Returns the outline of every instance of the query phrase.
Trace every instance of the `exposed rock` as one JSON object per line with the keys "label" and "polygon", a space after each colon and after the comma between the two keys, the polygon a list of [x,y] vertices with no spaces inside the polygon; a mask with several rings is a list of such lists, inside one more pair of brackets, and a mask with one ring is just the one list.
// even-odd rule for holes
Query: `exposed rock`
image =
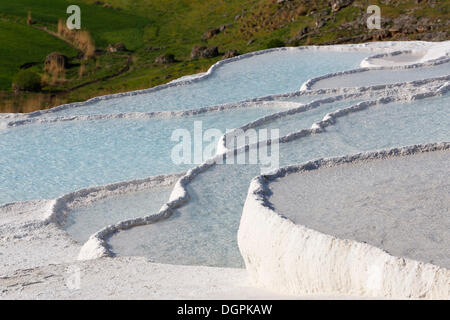
{"label": "exposed rock", "polygon": [[428,30],[428,27],[426,26],[417,26],[416,29],[417,32],[422,33]]}
{"label": "exposed rock", "polygon": [[396,27],[391,27],[390,29],[389,27],[389,32],[391,32],[393,34],[400,33],[401,29],[402,28]]}
{"label": "exposed rock", "polygon": [[329,2],[331,6],[332,11],[335,12],[336,12],[342,9],[343,8],[348,6],[353,3],[353,0],[330,0]]}
{"label": "exposed rock", "polygon": [[427,17],[424,17],[420,18],[417,22],[417,24],[422,26],[425,25],[429,25],[433,24],[431,23],[429,18]]}
{"label": "exposed rock", "polygon": [[158,51],[163,50],[168,48],[166,47],[155,47],[149,46],[144,49],[147,51]]}
{"label": "exposed rock", "polygon": [[287,43],[290,44],[292,44],[303,39],[307,37],[310,32],[311,31],[309,26],[305,26],[304,28],[300,29],[297,35],[290,39],[289,39]]}
{"label": "exposed rock", "polygon": [[226,59],[238,56],[241,54],[236,50],[230,49],[232,50],[229,50],[224,54],[223,59]]}
{"label": "exposed rock", "polygon": [[387,30],[383,29],[384,30],[380,30],[374,33],[372,37],[373,40],[380,41],[387,38],[391,36],[391,32]]}
{"label": "exposed rock", "polygon": [[393,25],[391,29],[392,29],[397,33],[399,32],[404,34],[408,34],[415,33],[416,30],[417,20],[414,16],[408,15],[402,15],[397,18],[393,20]]}
{"label": "exposed rock", "polygon": [[342,37],[335,40],[329,41],[322,44],[324,45],[333,45],[346,43],[365,42],[366,42],[372,39],[372,36],[369,34],[361,34],[363,35],[359,35],[350,37]]}
{"label": "exposed rock", "polygon": [[298,36],[302,36],[308,33],[309,33],[309,28],[310,27],[306,26],[300,30],[298,34]]}
{"label": "exposed rock", "polygon": [[217,46],[213,47],[210,47],[203,51],[202,57],[205,58],[210,58],[215,57],[219,55],[218,48]]}
{"label": "exposed rock", "polygon": [[198,46],[194,46],[191,52],[190,58],[193,60],[193,59],[204,58],[209,58],[216,57],[219,55],[218,48],[217,46],[212,47]]}
{"label": "exposed rock", "polygon": [[330,9],[328,8],[324,8],[326,9],[321,10],[318,15],[320,17],[324,17],[328,15],[330,13]]}
{"label": "exposed rock", "polygon": [[323,20],[316,20],[315,23],[315,28],[319,29],[320,28],[325,25],[325,21]]}
{"label": "exposed rock", "polygon": [[203,40],[207,40],[224,31],[229,25],[221,25],[220,27],[214,28],[207,31],[203,34],[202,39]]}
{"label": "exposed rock", "polygon": [[190,56],[191,60],[197,59],[201,57],[202,56],[202,52],[207,48],[203,46],[194,46],[191,52]]}
{"label": "exposed rock", "polygon": [[214,28],[216,29],[211,29],[205,32],[202,37],[202,40],[207,40],[211,38],[220,33],[219,28]]}
{"label": "exposed rock", "polygon": [[427,33],[423,35],[421,39],[425,41],[444,41],[448,39],[448,35],[444,31],[440,31],[440,32]]}
{"label": "exposed rock", "polygon": [[165,53],[159,56],[155,59],[155,63],[162,64],[167,64],[174,63],[176,61],[174,56],[173,54],[169,54]]}
{"label": "exposed rock", "polygon": [[123,52],[128,50],[126,49],[125,45],[121,42],[114,44],[109,44],[107,48],[107,51],[112,53],[119,52]]}

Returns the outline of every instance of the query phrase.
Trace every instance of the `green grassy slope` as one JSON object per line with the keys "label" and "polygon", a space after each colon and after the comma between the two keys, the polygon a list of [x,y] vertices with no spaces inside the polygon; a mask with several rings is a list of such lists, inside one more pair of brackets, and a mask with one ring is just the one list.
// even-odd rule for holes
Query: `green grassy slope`
{"label": "green grassy slope", "polygon": [[145,30],[145,26],[153,23],[150,19],[131,13],[106,8],[79,1],[59,0],[15,0],[13,1],[0,1],[0,12],[8,16],[22,18],[24,23],[28,12],[31,12],[33,20],[52,29],[56,30],[56,26],[59,19],[65,19],[69,16],[66,12],[67,6],[75,4],[81,7],[82,28],[90,31],[97,45],[103,47],[110,43],[122,41],[131,49],[135,49],[142,45],[143,34]]}
{"label": "green grassy slope", "polygon": [[[37,26],[44,26],[50,30],[56,31],[58,19],[67,19],[66,9],[69,4],[78,4],[81,8],[82,28],[89,31],[95,42],[97,48],[105,49],[111,43],[123,42],[130,51],[119,55],[105,53],[86,63],[86,71],[83,77],[78,77],[78,69],[83,62],[76,58],[72,59],[73,67],[67,70],[65,82],[43,88],[48,94],[58,94],[58,103],[84,100],[97,95],[151,87],[181,76],[206,70],[222,57],[192,60],[188,57],[194,45],[218,46],[221,53],[233,48],[241,53],[264,49],[270,39],[280,39],[288,45],[323,44],[384,40],[426,39],[440,33],[440,37],[448,38],[450,1],[426,1],[400,0],[396,1],[374,0],[369,4],[379,4],[382,10],[383,32],[369,31],[365,26],[365,10],[370,2],[365,0],[357,0],[336,12],[332,11],[328,0],[287,0],[282,3],[271,0],[103,0],[107,5],[95,0],[15,0],[13,1],[0,1],[0,89],[0,101],[11,100],[11,79],[22,64],[30,62],[42,62],[32,69],[42,74],[42,63],[47,54],[54,51],[60,51],[73,58],[77,53],[64,42],[26,24],[26,18],[29,10]],[[388,32],[398,17],[426,18],[430,20],[424,31],[416,31],[414,21],[409,23],[409,32]],[[159,65],[154,63],[155,58],[164,52],[174,54],[178,62],[168,65]],[[227,24],[226,30],[208,40],[202,40],[203,32]],[[127,64],[125,55],[130,56],[131,62],[128,70],[119,76],[114,76]],[[35,108],[51,107],[54,102],[45,101]],[[63,94],[61,93],[81,84],[80,88]],[[299,32],[306,27],[308,31],[301,37]],[[8,110],[0,104],[0,111]],[[95,81],[110,76],[107,80]]]}
{"label": "green grassy slope", "polygon": [[10,21],[0,20],[0,51],[0,89],[10,90],[11,86],[11,79],[17,72],[22,64],[29,62],[41,62],[48,53],[54,51],[58,51],[70,56],[76,55],[76,51],[64,42],[38,30],[29,27],[25,25]]}

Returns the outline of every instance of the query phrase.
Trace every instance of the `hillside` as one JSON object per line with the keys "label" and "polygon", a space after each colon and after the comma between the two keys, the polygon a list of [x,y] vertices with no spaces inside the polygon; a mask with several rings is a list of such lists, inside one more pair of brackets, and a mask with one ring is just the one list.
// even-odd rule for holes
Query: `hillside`
{"label": "hillside", "polygon": [[[328,1],[294,0],[112,0],[101,1],[87,0],[82,1],[54,0],[1,0],[0,8],[0,112],[27,112],[68,102],[85,100],[93,96],[152,87],[187,74],[205,71],[225,54],[231,56],[274,46],[294,46],[312,44],[332,44],[387,40],[417,40],[440,41],[449,39],[450,23],[450,1],[399,1],[385,0],[381,1],[335,0]],[[72,4],[80,5],[82,29],[88,32],[89,43],[95,43],[95,52],[88,56],[80,44],[58,28],[58,20],[67,19],[66,8]],[[11,84],[14,77],[21,69],[31,70],[43,78],[43,86],[40,92],[13,92]],[[69,58],[63,69],[55,78],[46,68],[45,57],[52,52],[59,52]],[[381,6],[382,30],[368,30],[366,24],[366,8],[370,3]],[[196,49],[194,58],[191,54],[195,46],[205,46],[211,50]]]}

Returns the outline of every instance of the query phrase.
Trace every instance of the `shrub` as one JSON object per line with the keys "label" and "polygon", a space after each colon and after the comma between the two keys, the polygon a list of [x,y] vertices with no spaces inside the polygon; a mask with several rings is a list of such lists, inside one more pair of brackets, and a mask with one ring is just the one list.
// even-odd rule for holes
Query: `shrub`
{"label": "shrub", "polygon": [[40,91],[41,87],[41,80],[40,76],[36,73],[30,70],[20,70],[13,79],[13,83],[12,86],[14,90],[33,91]]}
{"label": "shrub", "polygon": [[170,54],[166,53],[159,56],[155,59],[155,63],[164,64],[168,64],[176,62],[175,57],[173,54]]}
{"label": "shrub", "polygon": [[284,47],[285,45],[283,41],[279,39],[273,39],[269,41],[268,41],[266,45],[266,49],[268,49],[280,47]]}

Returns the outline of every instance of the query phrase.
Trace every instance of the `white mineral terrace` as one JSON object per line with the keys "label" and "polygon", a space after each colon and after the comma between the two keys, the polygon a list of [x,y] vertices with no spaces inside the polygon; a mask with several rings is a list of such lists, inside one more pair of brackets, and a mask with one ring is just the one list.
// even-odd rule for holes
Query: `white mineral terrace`
{"label": "white mineral terrace", "polygon": [[400,148],[325,160],[318,160],[299,165],[284,168],[273,174],[255,178],[251,185],[242,216],[239,232],[239,246],[248,270],[254,283],[280,293],[289,294],[327,293],[332,294],[340,293],[399,298],[449,298],[449,247],[450,235],[448,209],[448,180],[450,143],[442,143]]}
{"label": "white mineral terrace", "polygon": [[[375,42],[366,44],[272,49],[248,54],[218,62],[205,73],[185,77],[158,87],[106,96],[27,114],[0,114],[0,299],[100,298],[240,299],[393,298],[448,298],[450,287],[450,225],[448,194],[450,123],[450,76],[449,63],[450,41],[437,43],[419,42]],[[170,158],[172,130],[192,127],[194,121],[202,121],[204,128],[235,129],[215,140],[215,155],[201,164],[175,165]],[[266,167],[260,163],[253,165],[222,165],[221,161],[249,154],[252,147],[275,146],[276,142],[260,138],[231,146],[227,142],[229,138],[239,138],[243,129],[280,129],[280,169]],[[81,277],[80,288],[73,289],[67,284],[74,269]]]}

